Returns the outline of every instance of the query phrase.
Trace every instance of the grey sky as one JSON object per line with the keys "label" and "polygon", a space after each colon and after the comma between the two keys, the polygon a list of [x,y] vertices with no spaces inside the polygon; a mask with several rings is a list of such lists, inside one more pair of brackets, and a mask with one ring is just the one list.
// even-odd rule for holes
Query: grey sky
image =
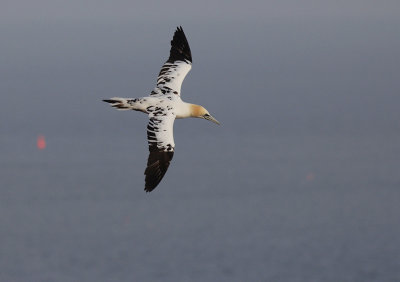
{"label": "grey sky", "polygon": [[[400,276],[399,174],[400,160],[400,51],[399,22],[400,1],[356,0],[197,1],[71,0],[0,0],[0,13],[0,211],[1,281],[160,281],[298,281],[397,281]],[[148,155],[146,135],[147,116],[141,113],[116,111],[100,100],[112,97],[139,97],[148,95],[155,85],[157,75],[169,52],[169,43],[177,25],[183,26],[192,51],[193,67],[182,85],[183,101],[204,105],[223,125],[219,127],[199,119],[178,120],[174,128],[176,155],[162,183],[152,194],[143,193],[144,169]],[[35,144],[39,135],[45,136],[47,148],[39,151]]]}
{"label": "grey sky", "polygon": [[166,20],[176,18],[184,20],[225,20],[229,19],[238,20],[261,20],[279,18],[283,19],[298,18],[344,18],[353,17],[389,19],[398,17],[400,2],[395,0],[375,1],[371,0],[343,1],[318,1],[314,0],[298,1],[292,0],[276,1],[237,1],[215,1],[211,0],[187,2],[182,0],[166,1],[128,1],[124,0],[110,1],[98,1],[90,0],[80,1],[76,0],[68,1],[41,0],[35,1],[24,0],[20,1],[2,0],[0,6],[0,21],[4,21],[55,20],[113,20],[111,21],[145,19],[149,21]]}

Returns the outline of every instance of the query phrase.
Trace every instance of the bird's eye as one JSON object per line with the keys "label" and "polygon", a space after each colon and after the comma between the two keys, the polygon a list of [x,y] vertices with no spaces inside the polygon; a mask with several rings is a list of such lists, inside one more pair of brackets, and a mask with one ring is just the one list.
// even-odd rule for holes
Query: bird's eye
{"label": "bird's eye", "polygon": [[207,117],[211,116],[208,114],[203,115],[206,117]]}

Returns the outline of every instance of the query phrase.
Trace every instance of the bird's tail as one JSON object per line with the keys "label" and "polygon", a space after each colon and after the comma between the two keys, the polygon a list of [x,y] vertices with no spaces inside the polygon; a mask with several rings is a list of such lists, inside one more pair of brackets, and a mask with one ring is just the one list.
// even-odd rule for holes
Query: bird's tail
{"label": "bird's tail", "polygon": [[136,99],[121,98],[117,97],[114,97],[109,99],[105,99],[102,101],[109,103],[110,105],[118,110],[134,110],[136,109],[135,105],[136,101],[135,101]]}

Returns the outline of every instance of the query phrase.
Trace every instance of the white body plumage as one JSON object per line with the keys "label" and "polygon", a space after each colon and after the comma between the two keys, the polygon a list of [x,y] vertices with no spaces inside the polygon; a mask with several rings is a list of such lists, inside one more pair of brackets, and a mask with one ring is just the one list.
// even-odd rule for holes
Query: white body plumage
{"label": "white body plumage", "polygon": [[171,42],[170,56],[166,63],[161,68],[157,81],[157,85],[148,97],[134,98],[122,98],[116,97],[102,101],[107,102],[119,110],[131,110],[140,111],[149,115],[149,123],[147,127],[147,135],[150,152],[147,165],[145,172],[145,191],[150,192],[158,185],[166,172],[173,157],[175,145],[173,135],[173,126],[175,118],[185,118],[192,117],[203,118],[219,124],[208,112],[204,107],[197,105],[184,102],[180,99],[181,86],[184,79],[191,68],[192,62],[191,52],[186,38],[181,27],[178,27]]}

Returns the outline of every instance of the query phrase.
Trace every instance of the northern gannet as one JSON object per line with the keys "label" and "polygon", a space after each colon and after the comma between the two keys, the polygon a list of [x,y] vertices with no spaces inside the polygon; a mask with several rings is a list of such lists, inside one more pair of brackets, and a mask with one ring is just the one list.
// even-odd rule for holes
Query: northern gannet
{"label": "northern gannet", "polygon": [[205,119],[220,124],[203,106],[183,102],[180,96],[181,86],[185,77],[190,70],[192,65],[192,58],[190,48],[182,27],[178,27],[175,32],[171,43],[170,56],[161,69],[157,79],[157,84],[150,96],[138,98],[122,98],[116,97],[103,100],[119,110],[132,110],[144,112],[149,115],[149,122],[147,128],[147,138],[150,151],[145,172],[145,191],[150,192],[159,184],[166,172],[173,157],[175,147],[173,133],[173,126],[175,119],[192,117]]}

